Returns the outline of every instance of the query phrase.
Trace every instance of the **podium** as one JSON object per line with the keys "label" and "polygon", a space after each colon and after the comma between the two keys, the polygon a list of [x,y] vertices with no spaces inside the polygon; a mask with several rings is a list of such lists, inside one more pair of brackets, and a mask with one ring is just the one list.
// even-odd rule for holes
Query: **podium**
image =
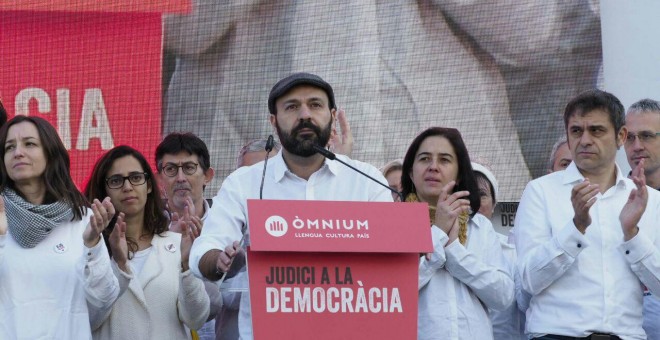
{"label": "podium", "polygon": [[258,340],[267,339],[417,339],[418,283],[419,254],[433,251],[429,225],[427,204],[416,203],[258,200],[247,200],[251,243],[248,249],[248,273],[254,338]]}
{"label": "podium", "polygon": [[154,1],[108,0],[42,0],[24,1],[0,0],[0,43],[3,53],[3,66],[0,70],[0,95],[11,119],[15,115],[37,115],[49,121],[57,130],[71,157],[71,174],[77,185],[81,188],[99,156],[116,145],[129,144],[149,156],[161,140],[162,66],[163,32],[162,13],[184,13],[191,10],[191,0],[158,0]]}

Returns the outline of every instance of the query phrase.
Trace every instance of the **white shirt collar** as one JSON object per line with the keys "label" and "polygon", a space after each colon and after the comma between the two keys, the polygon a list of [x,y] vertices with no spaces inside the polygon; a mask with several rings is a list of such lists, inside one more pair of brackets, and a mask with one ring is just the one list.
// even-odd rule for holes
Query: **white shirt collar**
{"label": "white shirt collar", "polygon": [[[277,155],[270,159],[269,162],[272,162],[274,178],[277,183],[282,180],[287,172],[293,174],[288,168],[283,158],[283,153],[281,149]],[[339,162],[329,160],[325,158],[323,165],[318,171],[322,171],[326,167],[333,175],[337,175],[339,171]],[[337,155],[337,157],[343,157],[345,156]]]}
{"label": "white shirt collar", "polygon": [[[563,172],[563,177],[562,184],[571,184],[575,183],[582,182],[585,178],[580,172],[575,163],[576,162],[571,162],[569,166]],[[615,162],[615,169],[616,173],[615,186],[625,186],[625,179],[619,166]]]}

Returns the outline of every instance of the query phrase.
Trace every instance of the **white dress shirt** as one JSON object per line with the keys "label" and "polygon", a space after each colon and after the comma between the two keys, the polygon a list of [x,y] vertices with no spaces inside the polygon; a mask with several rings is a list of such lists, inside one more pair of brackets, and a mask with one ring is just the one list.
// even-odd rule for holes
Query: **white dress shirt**
{"label": "white dress shirt", "polygon": [[519,257],[518,265],[524,289],[532,294],[527,317],[527,333],[536,337],[545,334],[554,334],[578,337],[585,337],[594,332],[615,334],[624,339],[646,339],[642,324],[643,283],[655,294],[660,293],[660,194],[647,186],[649,197],[646,209],[638,225],[640,233],[625,243],[619,217],[621,211],[635,185],[632,181],[622,176],[620,169],[616,166],[617,176],[614,186],[596,196],[597,200],[590,210],[592,222],[583,236],[573,224],[574,211],[570,199],[572,187],[584,180],[574,162],[567,169],[547,175],[529,183],[523,194],[516,216],[516,246]]}
{"label": "white dress shirt", "polygon": [[[309,180],[305,180],[288,171],[281,152],[269,160],[265,176],[263,191],[263,199],[358,201],[393,201],[390,191],[340,163],[335,161],[326,160],[321,168],[310,176]],[[222,249],[241,239],[244,230],[249,236],[249,229],[244,228],[247,224],[247,199],[258,199],[264,163],[260,162],[252,166],[239,168],[226,178],[217,196],[213,198],[213,203],[201,234],[194,242],[190,256],[190,267],[197,276],[201,277],[198,265],[201,258],[205,253],[213,249]],[[240,302],[239,331],[242,339],[252,339],[252,330],[249,294],[243,293]],[[382,182],[387,183],[381,173],[374,167],[368,164],[350,159],[342,155],[336,155],[341,159]]]}
{"label": "white dress shirt", "polygon": [[[205,290],[209,296],[211,303],[211,315],[215,315],[219,316],[224,310],[223,301],[222,296],[217,286],[213,282],[204,281]],[[216,317],[214,317],[208,321],[199,329],[196,331],[200,340],[212,340],[216,339]],[[208,215],[210,207],[208,202],[206,199],[202,199],[204,208],[202,217],[201,218],[202,223],[204,222]]]}
{"label": "white dress shirt", "polygon": [[660,298],[656,295],[651,294],[647,289],[645,289],[644,300],[643,304],[644,308],[643,312],[644,318],[643,327],[647,335],[647,340],[660,340]]}
{"label": "white dress shirt", "polygon": [[514,282],[507,269],[507,265],[498,239],[489,220],[478,213],[468,222],[468,237],[466,247],[457,240],[445,247],[449,236],[436,226],[431,227],[434,251],[431,256],[431,261],[421,256],[419,268],[419,294],[418,339],[493,339],[493,332],[487,309],[503,310],[514,302]]}
{"label": "white dress shirt", "polygon": [[516,275],[516,269],[517,253],[514,244],[509,243],[508,236],[496,233],[507,265],[508,272],[512,274],[515,285],[515,298],[509,306],[504,310],[499,311],[492,309],[488,311],[493,325],[493,330],[494,340],[527,340],[527,336],[524,333],[524,329],[525,317],[524,312],[520,311],[517,301],[523,293],[521,291],[522,287],[519,281],[519,275]]}

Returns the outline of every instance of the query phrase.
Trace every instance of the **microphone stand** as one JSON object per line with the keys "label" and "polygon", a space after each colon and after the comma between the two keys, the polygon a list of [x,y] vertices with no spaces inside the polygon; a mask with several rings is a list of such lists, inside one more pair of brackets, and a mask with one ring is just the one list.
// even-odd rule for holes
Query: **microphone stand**
{"label": "microphone stand", "polygon": [[260,199],[263,199],[263,189],[265,178],[265,174],[269,157],[269,154],[272,150],[274,146],[274,140],[273,135],[269,135],[269,136],[266,143],[265,149],[266,153],[262,175],[260,187]]}
{"label": "microphone stand", "polygon": [[357,172],[368,178],[391,191],[399,196],[401,202],[404,202],[405,200],[402,193],[388,186],[369,175],[358,169],[338,158],[336,156],[334,153],[324,148],[314,144],[313,149],[328,159],[337,161]]}

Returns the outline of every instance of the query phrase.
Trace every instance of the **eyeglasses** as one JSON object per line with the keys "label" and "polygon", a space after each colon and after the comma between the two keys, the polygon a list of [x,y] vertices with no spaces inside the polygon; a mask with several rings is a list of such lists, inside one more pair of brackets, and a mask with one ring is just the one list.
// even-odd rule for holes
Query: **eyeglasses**
{"label": "eyeglasses", "polygon": [[186,162],[181,165],[179,165],[172,163],[167,163],[162,167],[162,171],[165,175],[169,177],[173,177],[177,176],[180,167],[184,174],[189,176],[195,174],[197,170],[198,164],[193,162]]}
{"label": "eyeglasses", "polygon": [[640,143],[649,143],[654,141],[657,137],[658,136],[660,136],[660,132],[655,133],[648,131],[643,131],[638,134],[632,133],[628,133],[627,137],[625,142],[628,144],[632,144],[634,143],[636,138],[639,138]]}
{"label": "eyeglasses", "polygon": [[145,184],[149,174],[145,173],[132,173],[127,176],[115,175],[108,177],[105,181],[108,188],[113,189],[117,189],[122,188],[124,184],[127,179],[131,185],[135,186]]}

